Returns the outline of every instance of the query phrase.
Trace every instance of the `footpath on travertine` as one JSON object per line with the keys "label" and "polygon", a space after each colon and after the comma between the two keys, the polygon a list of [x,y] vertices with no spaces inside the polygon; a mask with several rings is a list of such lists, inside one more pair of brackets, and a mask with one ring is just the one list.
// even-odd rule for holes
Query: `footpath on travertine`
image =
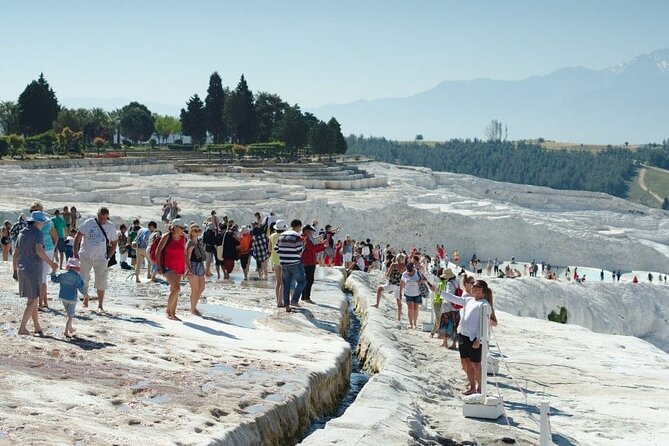
{"label": "footpath on travertine", "polygon": [[1,264],[0,273],[0,445],[12,444],[180,444],[275,445],[295,442],[315,417],[331,413],[345,390],[350,369],[350,348],[340,334],[348,323],[347,302],[341,288],[343,276],[337,269],[319,269],[313,296],[315,303],[288,314],[275,306],[273,281],[241,280],[241,273],[234,273],[232,281],[209,281],[200,307],[204,318],[187,314],[188,286],[183,286],[178,312],[183,322],[169,321],[163,314],[168,287],[147,282],[137,284],[127,271],[115,269],[110,272],[111,284],[105,306],[109,313],[103,316],[95,312],[79,306],[75,320],[78,337],[70,341],[62,335],[65,320],[55,284],[49,288],[51,310],[39,313],[46,332],[46,338],[17,336],[17,327],[26,300],[19,298],[8,265]]}
{"label": "footpath on travertine", "polygon": [[[503,353],[506,364],[501,363],[498,375],[499,393],[505,402],[506,417],[491,421],[463,418],[461,393],[466,383],[457,352],[439,347],[440,341],[419,330],[407,330],[406,320],[397,323],[394,298],[385,294],[379,309],[369,307],[375,300],[375,286],[383,280],[380,274],[369,275],[355,272],[347,280],[344,286],[353,292],[353,303],[362,323],[359,354],[366,369],[376,372],[344,414],[307,438],[302,445],[344,444],[348,445],[465,444],[494,445],[539,443],[538,407],[542,398],[550,401],[553,442],[558,445],[669,444],[669,424],[663,414],[669,413],[669,364],[666,353],[639,338],[594,333],[582,327],[555,323],[498,312],[499,325],[493,333],[492,350]],[[494,376],[488,378],[492,394],[498,394]],[[419,322],[430,322],[429,312],[421,310]]]}

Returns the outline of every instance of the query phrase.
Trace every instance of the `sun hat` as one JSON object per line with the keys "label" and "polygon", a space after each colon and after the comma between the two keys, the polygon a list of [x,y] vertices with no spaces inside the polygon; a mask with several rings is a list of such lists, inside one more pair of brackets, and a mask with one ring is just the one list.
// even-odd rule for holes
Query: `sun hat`
{"label": "sun hat", "polygon": [[449,280],[456,277],[454,273],[450,268],[446,268],[440,277],[440,279],[447,280]]}
{"label": "sun hat", "polygon": [[67,261],[66,267],[69,269],[69,268],[80,269],[80,261],[77,259],[73,257]]}
{"label": "sun hat", "polygon": [[287,230],[287,226],[284,220],[279,219],[279,220],[276,221],[275,226],[275,230],[278,231],[283,231]]}
{"label": "sun hat", "polygon": [[43,222],[47,221],[47,219],[45,215],[42,211],[32,211],[31,214],[30,219],[29,217],[28,221],[39,222]]}
{"label": "sun hat", "polygon": [[178,218],[177,218],[171,221],[171,225],[174,227],[178,227],[177,226],[185,230],[186,226],[182,219]]}

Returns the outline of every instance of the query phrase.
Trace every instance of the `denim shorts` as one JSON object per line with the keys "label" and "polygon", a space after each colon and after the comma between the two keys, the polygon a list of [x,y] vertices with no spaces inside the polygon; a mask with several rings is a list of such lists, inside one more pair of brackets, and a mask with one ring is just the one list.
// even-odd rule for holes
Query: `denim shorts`
{"label": "denim shorts", "polygon": [[76,314],[75,313],[77,302],[76,300],[72,300],[60,299],[63,304],[66,313],[68,317],[72,317]]}
{"label": "denim shorts", "polygon": [[423,300],[421,295],[415,296],[411,296],[405,295],[405,302],[408,303],[413,303],[422,304]]}

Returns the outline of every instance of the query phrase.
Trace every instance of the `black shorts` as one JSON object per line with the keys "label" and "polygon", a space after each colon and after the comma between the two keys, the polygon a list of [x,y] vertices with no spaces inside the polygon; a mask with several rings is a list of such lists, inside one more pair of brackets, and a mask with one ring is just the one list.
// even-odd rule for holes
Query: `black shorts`
{"label": "black shorts", "polygon": [[473,342],[468,337],[461,334],[459,336],[459,351],[461,359],[468,359],[474,363],[481,363],[482,349],[480,345],[478,349],[473,349]]}

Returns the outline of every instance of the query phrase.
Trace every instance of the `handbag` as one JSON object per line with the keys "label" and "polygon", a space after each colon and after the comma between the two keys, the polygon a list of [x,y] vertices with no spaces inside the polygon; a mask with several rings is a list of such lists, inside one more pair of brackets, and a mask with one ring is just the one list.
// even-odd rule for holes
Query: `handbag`
{"label": "handbag", "polygon": [[[99,222],[96,217],[96,219],[95,220],[102,232],[104,236],[106,241],[107,253],[108,253],[111,246],[110,245],[109,240],[103,228]],[[115,251],[112,256],[108,259],[108,268],[117,264],[116,255]]]}

